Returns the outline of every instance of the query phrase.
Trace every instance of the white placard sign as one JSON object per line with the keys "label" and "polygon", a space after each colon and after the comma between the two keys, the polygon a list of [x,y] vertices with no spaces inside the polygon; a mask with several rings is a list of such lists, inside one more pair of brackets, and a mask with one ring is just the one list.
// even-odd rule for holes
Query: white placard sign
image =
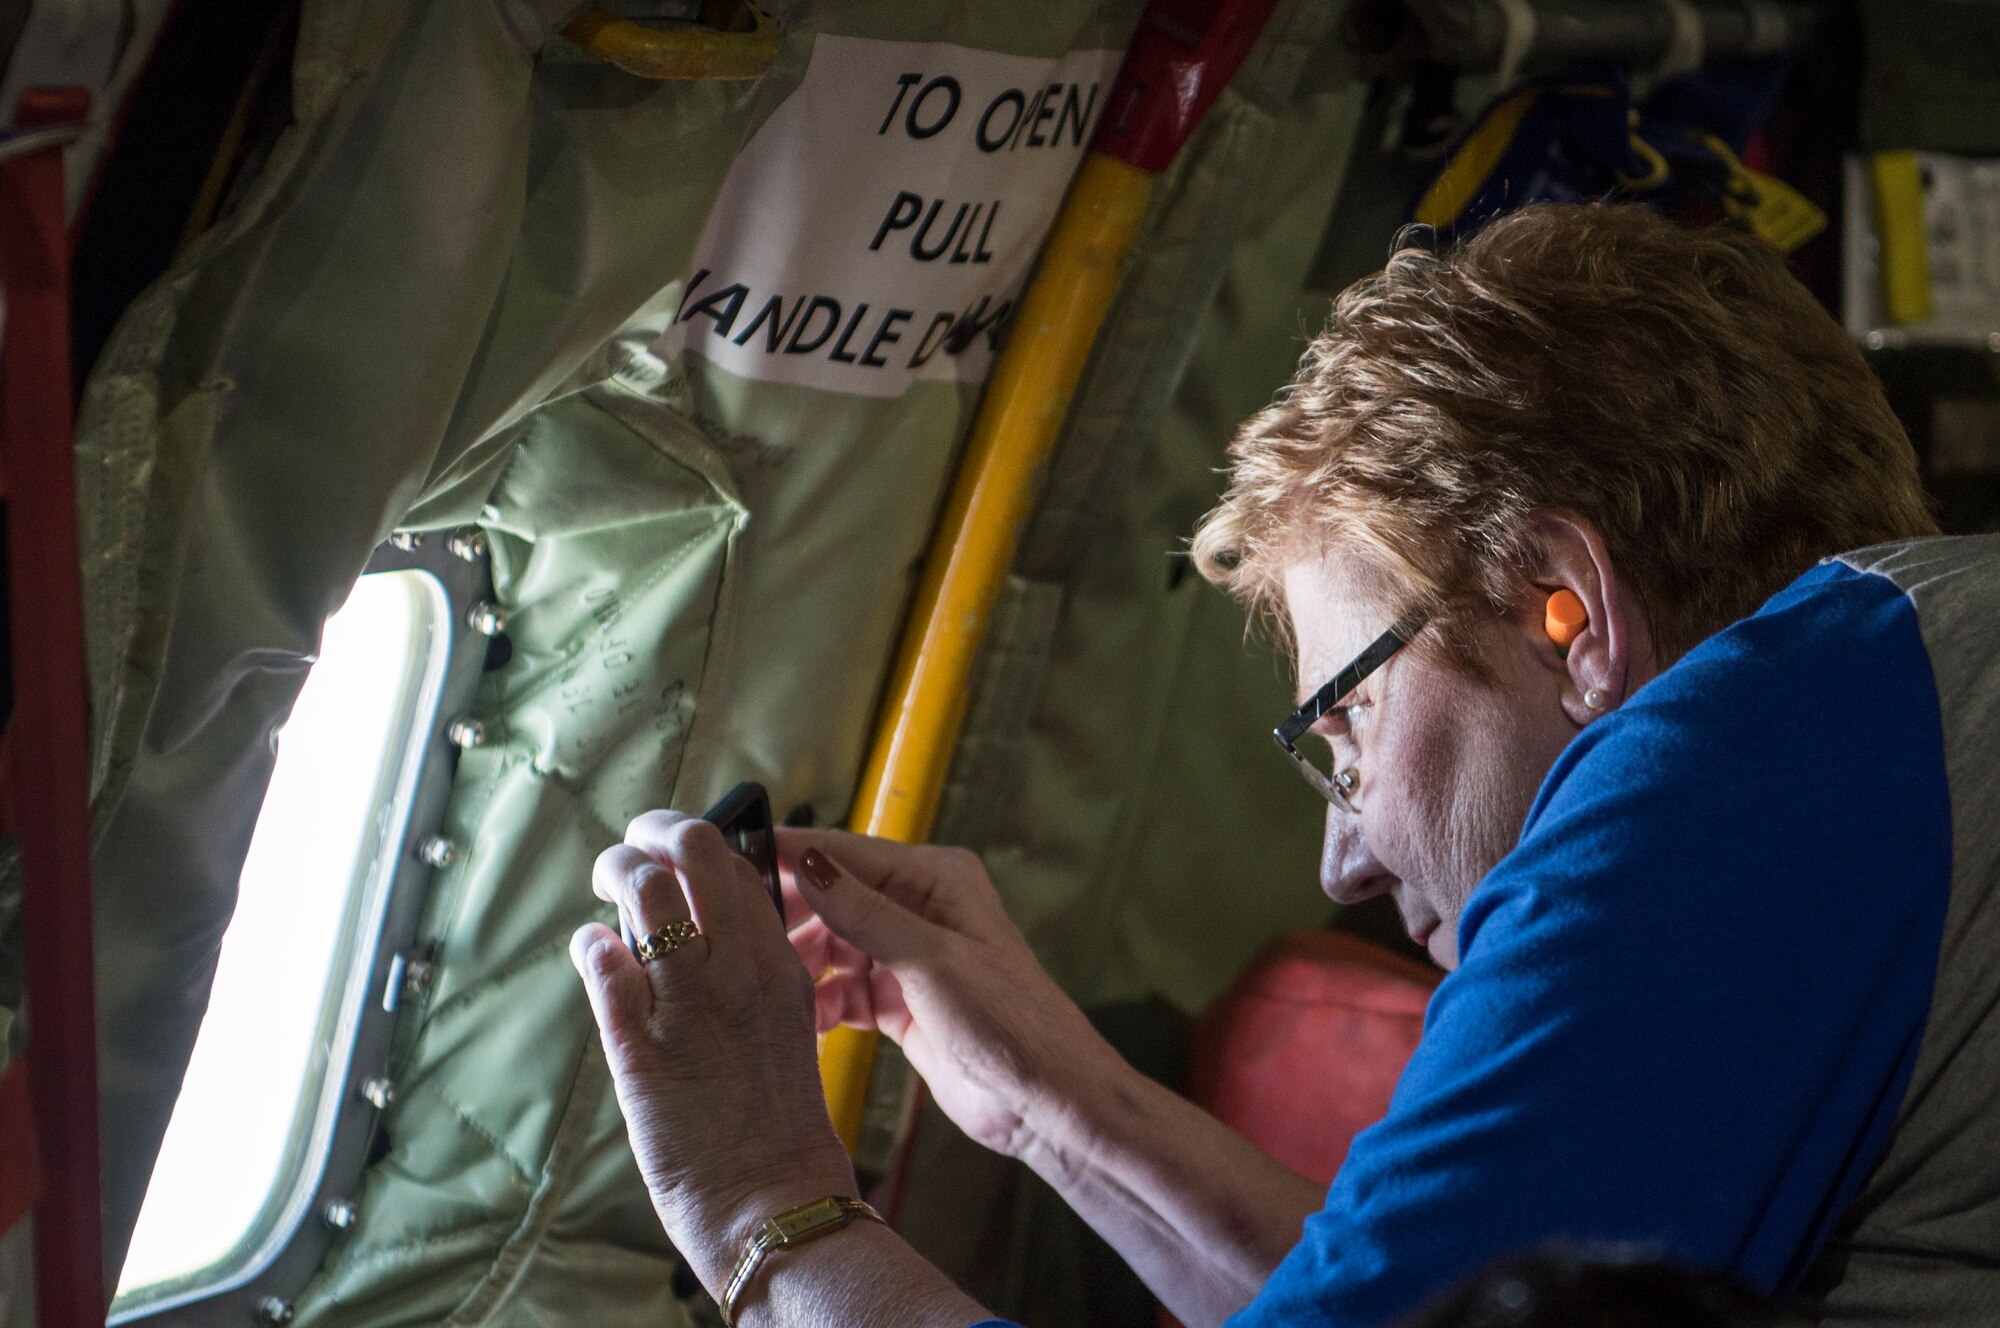
{"label": "white placard sign", "polygon": [[674,323],[655,347],[666,358],[691,351],[742,377],[875,396],[897,396],[917,379],[984,380],[1016,298],[1103,110],[1120,53],[1092,50],[1050,59],[1009,56],[948,44],[916,44],[822,35],[801,84],[757,131],[733,165],[704,231]]}

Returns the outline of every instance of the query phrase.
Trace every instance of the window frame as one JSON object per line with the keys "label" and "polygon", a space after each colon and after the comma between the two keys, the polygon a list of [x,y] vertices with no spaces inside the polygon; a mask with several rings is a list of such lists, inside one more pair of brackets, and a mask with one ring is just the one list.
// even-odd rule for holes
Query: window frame
{"label": "window frame", "polygon": [[342,1003],[359,999],[350,1044],[334,1048],[318,1102],[335,1102],[324,1150],[304,1157],[304,1168],[317,1168],[316,1180],[286,1212],[263,1247],[245,1268],[228,1278],[111,1315],[108,1326],[144,1325],[148,1328],[203,1328],[254,1321],[281,1325],[291,1319],[293,1300],[319,1268],[340,1232],[353,1220],[354,1205],[377,1130],[394,1091],[389,1070],[396,1020],[407,993],[427,986],[428,956],[419,949],[418,933],[425,897],[443,863],[425,851],[439,837],[460,753],[453,733],[473,702],[499,622],[490,612],[491,577],[485,532],[470,526],[451,531],[399,534],[375,550],[361,575],[410,570],[429,573],[443,590],[448,631],[443,676],[412,785],[398,853],[375,916],[380,919],[365,977],[357,988],[351,976],[361,965],[347,966]]}

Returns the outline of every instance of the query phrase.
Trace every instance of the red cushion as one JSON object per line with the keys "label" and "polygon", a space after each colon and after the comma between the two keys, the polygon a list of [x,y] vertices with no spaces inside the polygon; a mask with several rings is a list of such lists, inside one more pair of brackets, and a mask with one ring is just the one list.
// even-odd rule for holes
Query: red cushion
{"label": "red cushion", "polygon": [[1324,1184],[1332,1181],[1355,1135],[1385,1115],[1394,1086],[1421,1036],[1425,1005],[1442,975],[1426,964],[1400,957],[1349,934],[1333,932],[1294,932],[1273,941],[1194,1025],[1190,1051],[1190,1097],[1291,1170]]}

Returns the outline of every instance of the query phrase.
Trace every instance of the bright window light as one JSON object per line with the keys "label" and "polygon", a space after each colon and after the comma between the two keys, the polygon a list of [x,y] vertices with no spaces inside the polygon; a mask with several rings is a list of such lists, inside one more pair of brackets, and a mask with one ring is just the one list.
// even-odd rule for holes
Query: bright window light
{"label": "bright window light", "polygon": [[344,1090],[357,1022],[372,993],[365,989],[424,751],[432,731],[451,638],[449,605],[441,584],[427,572],[408,570],[365,575],[325,629],[321,653],[279,738],[276,766],[240,877],[238,905],[223,942],[209,1004],[143,1205],[113,1308],[120,1320],[214,1293],[251,1279],[281,1251],[313,1200]]}

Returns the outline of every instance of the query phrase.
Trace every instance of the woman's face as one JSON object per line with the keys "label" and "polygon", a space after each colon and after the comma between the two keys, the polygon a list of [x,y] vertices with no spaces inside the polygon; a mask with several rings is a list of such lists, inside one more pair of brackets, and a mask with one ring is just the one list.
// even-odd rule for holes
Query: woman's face
{"label": "woman's face", "polygon": [[[1408,934],[1446,968],[1456,967],[1459,916],[1474,887],[1514,845],[1539,784],[1579,727],[1562,702],[1569,675],[1556,660],[1536,617],[1526,605],[1519,614],[1482,626],[1479,642],[1494,678],[1477,682],[1455,669],[1422,634],[1361,683],[1348,709],[1324,716],[1314,731],[1333,746],[1336,770],[1356,771],[1355,815],[1329,806],[1321,867],[1321,886],[1334,901],[1349,905],[1385,892],[1394,898]],[[1387,628],[1398,611],[1363,598],[1364,579],[1337,553],[1288,565],[1284,593],[1299,652],[1301,700],[1335,674]]]}

